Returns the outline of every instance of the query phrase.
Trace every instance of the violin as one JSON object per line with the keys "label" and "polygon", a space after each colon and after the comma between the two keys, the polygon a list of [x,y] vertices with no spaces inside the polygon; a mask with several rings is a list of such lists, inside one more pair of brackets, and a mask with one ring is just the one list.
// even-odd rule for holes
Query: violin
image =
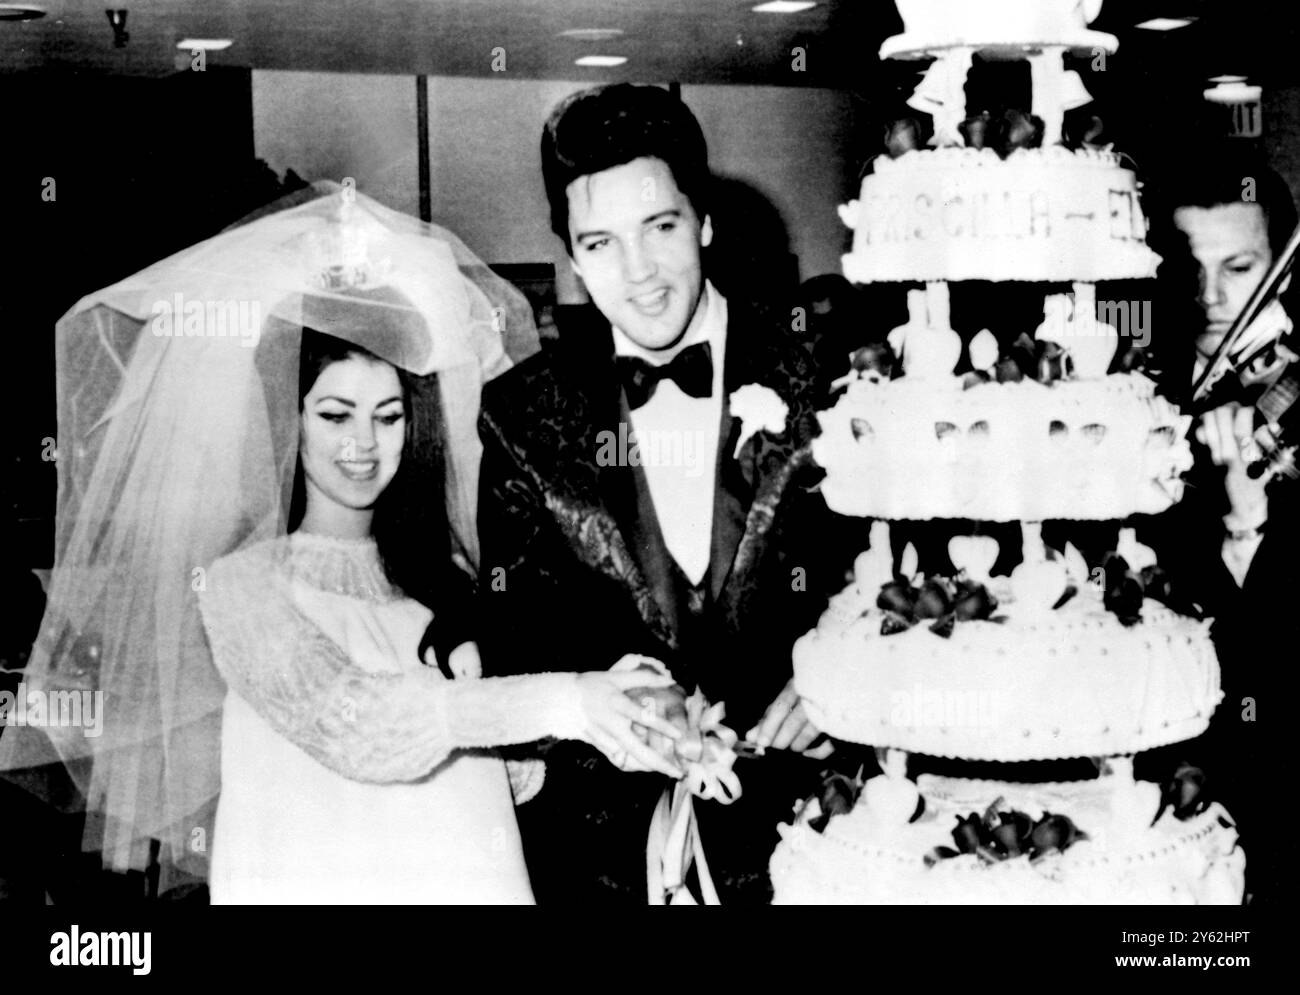
{"label": "violin", "polygon": [[[1300,395],[1300,343],[1295,340],[1293,326],[1278,298],[1300,251],[1300,229],[1299,225],[1225,336],[1213,357],[1193,383],[1192,402],[1200,414],[1232,399],[1253,405],[1261,423],[1255,430],[1248,472],[1252,479],[1300,479],[1296,456],[1300,445],[1300,409],[1297,405]],[[1223,385],[1229,372],[1236,384],[1229,384],[1226,397]]]}

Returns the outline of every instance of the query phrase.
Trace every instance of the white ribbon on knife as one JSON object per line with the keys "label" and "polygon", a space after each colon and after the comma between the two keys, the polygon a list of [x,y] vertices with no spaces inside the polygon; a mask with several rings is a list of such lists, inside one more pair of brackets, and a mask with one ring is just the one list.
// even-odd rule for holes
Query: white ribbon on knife
{"label": "white ribbon on knife", "polygon": [[737,735],[721,722],[726,710],[721,702],[710,707],[698,691],[687,700],[688,727],[685,734],[675,745],[676,757],[686,773],[682,780],[665,789],[652,817],[647,846],[647,876],[649,903],[653,905],[700,905],[687,886],[689,871],[694,865],[703,904],[720,904],[703,849],[694,804],[695,797],[728,805],[741,795],[740,783],[732,769],[736,756]]}

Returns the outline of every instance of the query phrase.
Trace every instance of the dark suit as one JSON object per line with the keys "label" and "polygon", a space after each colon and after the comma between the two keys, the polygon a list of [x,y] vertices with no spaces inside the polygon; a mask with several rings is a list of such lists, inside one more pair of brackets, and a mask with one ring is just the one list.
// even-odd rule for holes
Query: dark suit
{"label": "dark suit", "polygon": [[1277,900],[1283,848],[1276,807],[1282,782],[1268,774],[1280,769],[1283,730],[1287,724],[1294,658],[1300,646],[1300,604],[1297,600],[1295,577],[1300,540],[1300,485],[1280,480],[1270,485],[1269,520],[1243,582],[1239,585],[1222,562],[1223,516],[1228,509],[1222,483],[1223,469],[1209,465],[1208,457],[1198,459],[1182,503],[1146,521],[1138,537],[1155,548],[1160,564],[1169,570],[1178,596],[1215,620],[1211,630],[1220,664],[1224,696],[1206,734],[1196,739],[1139,756],[1138,771],[1151,780],[1163,780],[1179,761],[1189,761],[1207,772],[1206,793],[1223,803],[1238,824],[1247,858],[1247,889],[1256,902]]}
{"label": "dark suit", "polygon": [[[486,674],[605,670],[629,652],[662,659],[685,689],[701,688],[710,700],[726,702],[727,724],[742,734],[757,722],[790,678],[792,641],[815,624],[830,582],[799,558],[816,538],[801,534],[813,519],[799,508],[820,503],[806,445],[815,431],[813,371],[778,316],[730,300],[709,571],[699,586],[690,584],[667,549],[641,467],[601,464],[630,414],[614,364],[612,330],[593,308],[565,329],[556,348],[534,357],[485,387],[480,429],[484,444],[480,489],[482,652]],[[518,810],[538,900],[645,900],[645,845],[652,808],[667,781],[659,775],[618,773],[595,749],[564,742],[548,754],[547,784],[538,799]],[[778,755],[737,764],[746,797],[726,812],[713,802],[700,804],[703,842],[724,898],[766,898],[766,859],[776,840],[775,827],[799,792],[811,789],[818,769],[814,762]],[[789,414],[783,434],[758,433],[733,457],[742,426],[727,410],[729,393],[751,382],[772,388],[787,403]]]}

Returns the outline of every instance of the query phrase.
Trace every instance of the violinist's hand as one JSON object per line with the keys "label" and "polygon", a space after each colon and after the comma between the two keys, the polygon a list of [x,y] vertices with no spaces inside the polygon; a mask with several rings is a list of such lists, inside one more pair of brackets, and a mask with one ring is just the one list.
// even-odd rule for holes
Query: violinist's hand
{"label": "violinist's hand", "polygon": [[1258,528],[1268,519],[1268,508],[1265,487],[1267,478],[1251,479],[1247,471],[1249,464],[1261,456],[1253,435],[1255,412],[1253,407],[1230,403],[1204,414],[1197,430],[1197,438],[1207,447],[1213,464],[1225,467],[1225,490],[1230,509],[1225,518],[1225,525],[1232,530]]}

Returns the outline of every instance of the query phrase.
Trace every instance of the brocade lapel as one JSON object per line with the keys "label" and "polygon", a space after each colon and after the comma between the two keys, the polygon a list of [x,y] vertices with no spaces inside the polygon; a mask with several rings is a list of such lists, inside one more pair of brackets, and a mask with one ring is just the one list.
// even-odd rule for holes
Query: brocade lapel
{"label": "brocade lapel", "polygon": [[[679,631],[680,608],[677,587],[674,582],[671,558],[653,503],[644,467],[619,460],[619,465],[603,468],[602,493],[626,543],[650,589],[666,623],[674,635],[670,645],[676,648]],[[631,446],[632,441],[631,412],[620,382],[614,380],[615,404],[620,425],[624,426]]]}
{"label": "brocade lapel", "polygon": [[732,570],[736,551],[743,534],[746,517],[754,493],[752,476],[746,479],[742,462],[735,458],[736,445],[742,430],[742,422],[732,417],[730,410],[730,395],[744,382],[748,372],[748,345],[736,319],[738,309],[729,303],[728,323],[719,442],[716,464],[710,571],[710,585],[713,598],[718,598]]}
{"label": "brocade lapel", "polygon": [[[806,447],[816,424],[812,403],[814,396],[811,370],[798,346],[784,334],[778,318],[729,301],[729,312],[723,406],[715,504],[711,576],[714,599],[721,599],[730,581],[739,580],[757,558],[763,540],[774,519],[775,508],[794,472],[806,462]],[[744,429],[742,422],[730,414],[730,395],[749,383],[772,389],[788,405],[784,431],[777,436],[767,432],[752,433],[737,454],[737,443]]]}
{"label": "brocade lapel", "polygon": [[[637,467],[629,466],[624,448],[632,443],[622,388],[613,361],[613,345],[608,323],[593,319],[563,332],[561,365],[568,373],[559,389],[575,392],[576,401],[566,419],[566,443],[572,445],[575,453],[561,462],[560,478],[551,482],[557,502],[569,504],[583,521],[572,533],[590,564],[626,586],[637,604],[640,616],[657,638],[676,649],[676,603],[658,549],[664,546],[655,521],[643,522],[638,506]],[[576,537],[593,535],[585,541]],[[602,452],[615,458],[603,459]]]}

